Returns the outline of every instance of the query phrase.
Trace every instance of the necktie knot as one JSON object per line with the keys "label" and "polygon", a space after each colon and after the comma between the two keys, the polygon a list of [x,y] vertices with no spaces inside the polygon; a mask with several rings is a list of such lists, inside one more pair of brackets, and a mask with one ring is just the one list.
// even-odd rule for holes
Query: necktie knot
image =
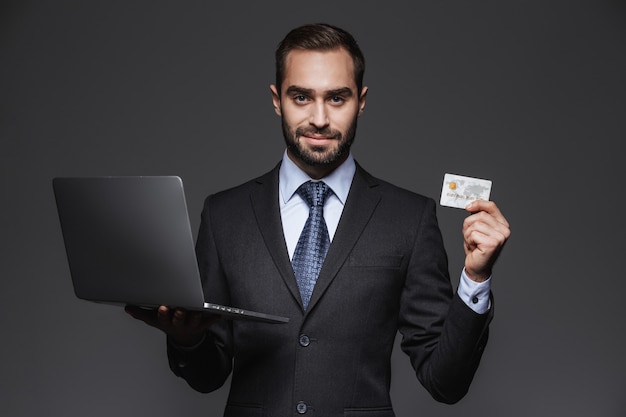
{"label": "necktie knot", "polygon": [[309,181],[304,183],[298,188],[296,192],[305,200],[310,207],[323,207],[326,199],[332,192],[332,191],[328,185],[321,181],[315,182]]}

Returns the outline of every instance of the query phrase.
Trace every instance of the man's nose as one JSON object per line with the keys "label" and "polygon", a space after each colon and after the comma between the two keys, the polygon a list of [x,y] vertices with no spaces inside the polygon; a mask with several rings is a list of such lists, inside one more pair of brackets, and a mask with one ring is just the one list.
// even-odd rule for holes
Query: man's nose
{"label": "man's nose", "polygon": [[327,110],[324,103],[316,103],[312,108],[310,119],[310,123],[318,128],[326,127],[329,123],[329,120]]}

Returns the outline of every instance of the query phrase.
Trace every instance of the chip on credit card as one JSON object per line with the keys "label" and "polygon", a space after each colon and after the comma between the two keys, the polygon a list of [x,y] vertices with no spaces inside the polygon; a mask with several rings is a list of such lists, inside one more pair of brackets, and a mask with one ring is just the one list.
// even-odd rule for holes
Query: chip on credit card
{"label": "chip on credit card", "polygon": [[440,205],[457,208],[465,208],[471,202],[475,200],[489,200],[492,184],[491,180],[477,178],[448,173],[445,173],[444,177],[440,201]]}

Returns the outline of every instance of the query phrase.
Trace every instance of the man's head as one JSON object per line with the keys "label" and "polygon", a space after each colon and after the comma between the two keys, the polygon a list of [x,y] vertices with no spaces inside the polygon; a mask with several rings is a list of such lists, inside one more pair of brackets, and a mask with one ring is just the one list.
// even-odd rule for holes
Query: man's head
{"label": "man's head", "polygon": [[325,24],[313,24],[299,27],[290,31],[280,44],[276,52],[276,85],[271,86],[272,98],[276,113],[282,118],[282,127],[290,158],[312,177],[321,177],[328,174],[346,159],[356,131],[357,119],[364,109],[367,87],[362,86],[365,62],[361,51],[353,37],[344,30]]}

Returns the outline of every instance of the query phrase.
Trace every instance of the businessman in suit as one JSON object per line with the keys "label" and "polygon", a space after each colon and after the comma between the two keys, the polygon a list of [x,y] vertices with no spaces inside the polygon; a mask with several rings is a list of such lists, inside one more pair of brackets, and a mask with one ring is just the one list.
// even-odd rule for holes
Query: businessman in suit
{"label": "businessman in suit", "polygon": [[[290,31],[276,50],[276,84],[270,86],[274,110],[281,117],[286,149],[281,161],[270,172],[239,186],[210,196],[205,201],[197,243],[197,254],[205,291],[211,301],[289,317],[288,324],[275,324],[219,319],[162,305],[155,314],[128,307],[129,314],[166,332],[170,368],[193,388],[204,393],[216,390],[233,374],[225,416],[394,416],[390,398],[390,358],[397,331],[402,335],[401,348],[407,354],[419,380],[437,402],[456,403],[467,393],[484,349],[493,312],[490,284],[493,265],[510,234],[508,223],[494,202],[476,201],[468,206],[462,232],[466,256],[457,291],[453,291],[433,199],[394,186],[367,173],[355,160],[350,149],[355,136],[358,117],[364,112],[368,89],[363,83],[365,61],[357,43],[348,32],[327,24],[303,25]],[[317,245],[313,251],[307,250],[304,236]]]}

